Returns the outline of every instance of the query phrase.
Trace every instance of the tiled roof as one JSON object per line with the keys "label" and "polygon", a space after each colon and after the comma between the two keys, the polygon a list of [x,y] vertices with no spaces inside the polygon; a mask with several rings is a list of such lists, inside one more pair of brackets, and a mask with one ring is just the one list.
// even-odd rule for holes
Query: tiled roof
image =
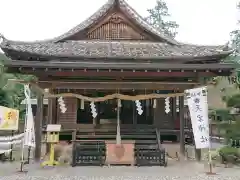
{"label": "tiled roof", "polygon": [[188,58],[192,58],[197,57],[229,55],[232,51],[224,51],[222,46],[201,46],[184,44],[180,45],[171,45],[167,43],[162,43],[131,41],[96,41],[92,40],[90,41],[71,41],[54,43],[50,42],[40,43],[22,43],[16,42],[6,43],[8,42],[2,43],[0,47],[4,50],[12,50],[20,52],[24,52],[37,55],[49,56],[64,57],[94,58],[131,59],[161,59]]}

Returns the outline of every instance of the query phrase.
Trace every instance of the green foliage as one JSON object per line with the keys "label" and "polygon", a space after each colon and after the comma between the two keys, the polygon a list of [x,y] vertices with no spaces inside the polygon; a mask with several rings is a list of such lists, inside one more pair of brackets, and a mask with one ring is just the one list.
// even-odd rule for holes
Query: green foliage
{"label": "green foliage", "polygon": [[9,103],[8,98],[6,91],[3,91],[1,88],[0,90],[0,106],[6,106],[4,107],[8,106]]}
{"label": "green foliage", "polygon": [[226,102],[228,107],[239,108],[240,108],[240,94],[237,94],[233,95],[227,98]]}
{"label": "green foliage", "polygon": [[163,0],[157,0],[155,7],[147,10],[149,14],[150,15],[146,18],[147,22],[156,28],[161,32],[165,34],[170,37],[174,37],[173,38],[177,35],[177,28],[180,26],[174,21],[168,20],[170,16],[167,5]]}
{"label": "green foliage", "polygon": [[[234,51],[229,57],[224,60],[226,62],[231,62],[236,64],[236,71],[233,76],[229,78],[229,81],[232,83],[236,84],[236,86],[239,90],[240,86],[240,31],[238,28],[237,30],[233,30],[230,34],[231,39],[229,44],[230,46]],[[237,6],[237,8],[240,12],[240,1]],[[237,24],[239,24],[240,20],[238,20]]]}
{"label": "green foliage", "polygon": [[230,155],[239,156],[239,152],[238,148],[231,147],[229,146],[224,146],[226,147],[222,147],[219,151],[219,154],[226,155]]}
{"label": "green foliage", "polygon": [[8,59],[4,54],[0,53],[0,61],[2,62],[8,60]]}
{"label": "green foliage", "polygon": [[232,55],[232,59],[229,59],[234,61],[237,62],[239,61],[240,45],[240,30],[235,30],[233,31],[232,31],[230,35],[231,35],[231,46],[234,50],[234,53]]}
{"label": "green foliage", "polygon": [[[240,121],[238,113],[237,115],[238,111],[233,114],[230,113],[228,109],[224,110],[219,109],[216,113],[217,114],[221,116],[221,118],[225,118],[224,119],[229,121],[228,123],[220,124],[218,124],[219,129],[221,129],[225,131],[224,136],[226,140],[228,143],[232,141],[230,140],[235,140],[239,141],[240,139],[240,130],[239,132],[240,126]],[[234,110],[233,108],[237,108],[236,109],[240,108],[240,95],[239,93],[231,96],[226,97],[226,101],[227,107],[228,107]]]}
{"label": "green foliage", "polygon": [[221,155],[222,163],[227,164],[239,164],[240,162],[240,157],[239,148],[229,147],[230,146],[226,146],[222,148],[219,151],[219,153],[220,157]]}
{"label": "green foliage", "polygon": [[35,77],[31,75],[16,74],[6,73],[6,70],[3,65],[4,61],[7,61],[8,59],[5,55],[0,53],[0,105],[6,106],[12,108],[19,109],[20,113],[20,115],[21,117],[25,109],[21,105],[22,100],[25,98],[24,93],[23,85],[19,84],[17,84],[9,83],[8,79],[19,79],[29,81],[35,79]]}
{"label": "green foliage", "polygon": [[[231,164],[239,164],[240,160],[240,153],[239,148],[236,148],[228,146],[225,146],[210,152],[211,154],[212,159],[213,163],[220,162],[218,163]],[[205,154],[205,159],[208,160],[209,160],[209,153]]]}
{"label": "green foliage", "polygon": [[237,148],[226,146],[224,147],[219,150],[219,154],[222,158],[222,163],[226,163],[229,164],[227,163],[235,164],[239,164],[240,160],[240,156],[239,149]]}
{"label": "green foliage", "polygon": [[[217,162],[227,164],[225,165],[232,164],[239,164],[240,160],[240,153],[239,148],[236,148],[228,146],[225,146],[218,149],[211,151],[210,150],[212,160],[214,164],[217,163]],[[206,156],[204,156],[206,160],[209,160],[209,152],[204,155]]]}
{"label": "green foliage", "polygon": [[225,131],[224,136],[225,139],[228,144],[231,143],[231,140],[238,140],[236,141],[240,140],[240,130],[239,132],[240,126],[240,120],[237,119],[236,121],[229,123],[219,124],[219,128],[224,130]]}
{"label": "green foliage", "polygon": [[215,109],[217,110],[212,110],[209,114],[209,116],[216,121],[232,121],[233,119],[232,115],[230,114],[230,110],[228,109]]}

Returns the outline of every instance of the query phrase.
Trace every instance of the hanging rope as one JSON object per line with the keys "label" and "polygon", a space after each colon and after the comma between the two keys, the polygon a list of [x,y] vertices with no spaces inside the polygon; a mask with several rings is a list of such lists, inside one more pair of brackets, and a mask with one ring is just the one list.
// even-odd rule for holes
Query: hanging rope
{"label": "hanging rope", "polygon": [[117,145],[121,145],[121,139],[120,124],[120,115],[121,101],[119,98],[117,101],[117,128],[116,143]]}
{"label": "hanging rope", "polygon": [[89,97],[78,94],[72,93],[66,93],[54,94],[47,92],[46,92],[42,89],[38,87],[34,86],[34,88],[36,88],[38,90],[43,94],[45,98],[49,98],[68,97],[74,97],[85,101],[94,102],[101,102],[113,99],[129,100],[130,101],[141,100],[154,99],[170,97],[175,97],[184,96],[184,93],[180,93],[164,94],[158,94],[152,93],[154,94],[139,95],[133,96],[116,93],[102,97]]}
{"label": "hanging rope", "polygon": [[96,102],[107,101],[105,100],[116,99],[127,100],[131,101],[140,100],[154,99],[170,97],[177,97],[185,95],[183,94],[185,93],[167,94],[154,94],[140,95],[132,96],[120,94],[115,94],[107,95],[103,97],[96,97],[96,98],[84,96],[79,94],[69,93],[53,94],[49,94],[43,93],[45,98],[49,98],[64,97],[75,97],[79,99],[83,99],[85,101]]}
{"label": "hanging rope", "polygon": [[[69,97],[73,97],[77,98],[81,100],[92,102],[101,102],[113,99],[127,100],[132,101],[141,100],[154,99],[170,97],[175,97],[184,96],[184,93],[180,93],[162,94],[156,94],[156,93],[140,95],[133,96],[116,93],[102,97],[89,97],[78,94],[72,93],[64,93],[56,94],[48,92],[45,92],[45,90],[39,87],[37,84],[33,83],[29,83],[33,88],[43,94],[45,98],[50,98]],[[26,84],[26,82],[19,80],[10,80],[10,82],[12,82],[22,84]]]}

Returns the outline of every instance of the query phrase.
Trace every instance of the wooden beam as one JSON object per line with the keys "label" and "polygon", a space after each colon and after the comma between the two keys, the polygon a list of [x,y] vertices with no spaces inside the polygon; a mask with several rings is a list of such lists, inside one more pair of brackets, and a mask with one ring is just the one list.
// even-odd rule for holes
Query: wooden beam
{"label": "wooden beam", "polygon": [[[48,114],[47,119],[48,117],[47,121],[47,124],[54,124],[54,119],[53,121],[54,115],[54,111],[53,106],[54,108],[54,103],[56,103],[55,100],[56,102],[56,98],[48,98],[48,111],[47,116]],[[46,153],[49,154],[50,152],[50,145],[48,142],[46,145]],[[52,93],[53,93],[53,89],[52,88],[48,88],[49,92]]]}
{"label": "wooden beam", "polygon": [[55,87],[53,88],[58,89],[103,89],[107,90],[116,89],[129,90],[138,89],[142,90],[146,89],[151,90],[158,90],[162,89],[167,90],[171,90],[192,88],[195,85],[197,85],[197,83],[185,82],[187,83],[175,82],[68,82],[48,81],[39,81],[38,84],[41,88]]}
{"label": "wooden beam", "polygon": [[170,72],[166,71],[162,72],[156,72],[158,71],[152,72],[153,71],[144,72],[134,71],[136,72],[130,71],[122,71],[124,72],[118,71],[101,71],[97,72],[97,70],[85,70],[87,71],[81,70],[67,71],[51,70],[47,71],[35,70],[22,70],[21,73],[32,74],[38,76],[55,77],[122,77],[120,78],[129,77],[127,78],[132,77],[132,78],[137,77],[183,77],[197,77],[198,75],[202,77],[212,77],[217,76],[215,73],[211,72],[180,72],[182,71],[176,72],[174,71]]}
{"label": "wooden beam", "polygon": [[38,94],[37,99],[37,111],[35,121],[35,136],[36,142],[35,155],[35,159],[36,161],[40,161],[41,157],[41,152],[42,136],[42,129],[43,113],[43,96],[42,94]]}
{"label": "wooden beam", "polygon": [[184,98],[185,97],[181,96],[179,98],[179,108],[180,124],[180,150],[181,156],[185,156],[185,134],[184,130],[185,126],[184,113]]}

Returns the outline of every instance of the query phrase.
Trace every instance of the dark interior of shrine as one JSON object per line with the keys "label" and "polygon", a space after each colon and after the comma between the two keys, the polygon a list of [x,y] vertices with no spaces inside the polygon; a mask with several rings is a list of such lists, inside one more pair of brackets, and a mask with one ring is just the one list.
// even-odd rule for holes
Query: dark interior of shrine
{"label": "dark interior of shrine", "polygon": [[[77,124],[90,124],[88,125],[94,124],[99,127],[98,124],[102,127],[117,127],[117,100],[115,99],[99,102],[94,103],[96,108],[97,116],[95,119],[92,116],[91,108],[90,106],[90,102],[84,100],[84,106],[82,105],[82,101],[78,100],[77,112],[77,116],[76,118]],[[135,101],[127,100],[121,100],[119,111],[121,129],[128,125],[137,129],[139,126],[144,127],[144,125],[149,126],[146,128],[152,128],[154,132],[155,127],[154,120],[154,111],[157,111],[154,108],[154,99],[149,99],[147,100],[140,100],[143,112],[141,115],[139,115],[137,109]],[[103,97],[117,92],[126,95],[141,95],[153,93],[153,91],[135,91],[122,91],[120,92],[116,91],[108,92],[104,91],[100,91],[94,92],[90,91],[84,93],[85,96],[94,97]],[[161,140],[173,141],[177,141],[177,137],[176,134],[172,134],[168,135],[161,135]],[[178,120],[177,115],[174,120],[174,124],[171,130],[178,129]],[[65,140],[69,140],[72,138],[69,136],[64,136],[66,135],[60,137],[60,139]],[[156,91],[160,94],[167,93],[172,93],[168,91],[161,92],[163,91]],[[170,105],[171,112],[173,115],[173,105],[171,102]],[[163,108],[161,111],[165,111]]]}
{"label": "dark interior of shrine", "polygon": [[[136,106],[134,101],[127,101],[123,100],[121,101],[120,114],[120,118],[121,124],[134,124],[132,125],[141,124],[147,124],[152,125],[153,123],[153,108],[152,104],[153,104],[152,100],[144,100],[140,101],[142,106],[143,112],[140,116],[137,112]],[[117,122],[117,102],[114,98],[114,100],[110,100],[102,102],[96,103],[96,108],[98,115],[96,118],[96,124],[104,124],[104,121],[113,124]],[[78,103],[77,116],[77,124],[93,124],[93,120],[91,111],[90,104],[89,102],[85,102],[84,107],[84,109],[81,109],[81,102]]]}

